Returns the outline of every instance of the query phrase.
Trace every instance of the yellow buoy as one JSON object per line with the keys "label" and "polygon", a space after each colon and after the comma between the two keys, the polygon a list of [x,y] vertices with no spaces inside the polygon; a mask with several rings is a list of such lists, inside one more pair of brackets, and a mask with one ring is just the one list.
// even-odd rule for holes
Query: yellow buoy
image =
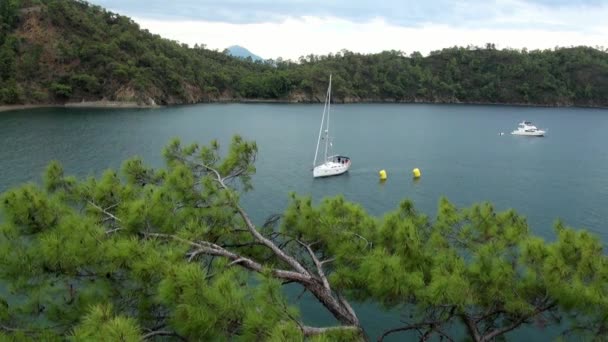
{"label": "yellow buoy", "polygon": [[380,180],[384,181],[385,180],[387,179],[387,174],[386,170],[380,170],[379,173]]}
{"label": "yellow buoy", "polygon": [[421,176],[421,172],[418,168],[414,168],[412,171],[414,179],[415,178],[420,178]]}

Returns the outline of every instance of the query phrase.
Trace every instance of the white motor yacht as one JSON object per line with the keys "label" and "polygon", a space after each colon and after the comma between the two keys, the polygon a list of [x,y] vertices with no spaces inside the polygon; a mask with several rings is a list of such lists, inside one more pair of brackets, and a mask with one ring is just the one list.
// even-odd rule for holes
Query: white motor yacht
{"label": "white motor yacht", "polygon": [[543,137],[547,131],[539,129],[529,121],[524,121],[520,123],[519,122],[518,128],[515,130],[511,132],[511,134],[516,135],[528,136],[539,137]]}

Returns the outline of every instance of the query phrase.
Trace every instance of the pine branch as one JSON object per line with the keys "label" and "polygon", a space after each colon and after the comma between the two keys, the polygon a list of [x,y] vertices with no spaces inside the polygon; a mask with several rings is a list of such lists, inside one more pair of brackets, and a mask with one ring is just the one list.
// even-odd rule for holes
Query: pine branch
{"label": "pine branch", "polygon": [[[249,258],[236,254],[225,249],[218,245],[208,242],[203,241],[197,242],[190,241],[174,235],[154,233],[143,233],[147,237],[153,237],[167,239],[171,239],[191,246],[197,249],[189,255],[191,260],[195,254],[204,254],[214,256],[220,256],[232,261],[231,265],[235,265],[237,264],[255,272],[262,273],[264,272],[264,267],[259,263]],[[271,272],[276,277],[283,280],[292,280],[304,284],[310,283],[311,279],[309,275],[304,275],[300,273],[296,272],[278,269],[272,269]]]}
{"label": "pine branch", "polygon": [[327,263],[330,263],[336,260],[335,258],[329,258],[331,259],[327,259],[320,262],[320,265],[323,265]]}
{"label": "pine branch", "polygon": [[265,227],[269,227],[273,226],[281,219],[282,215],[280,214],[274,214],[270,216],[266,219],[266,220],[262,226]]}
{"label": "pine branch", "polygon": [[465,314],[461,314],[460,316],[467,327],[467,329],[469,333],[475,342],[481,342],[483,341],[478,330],[476,325],[474,321]]}
{"label": "pine branch", "polygon": [[[293,256],[286,253],[283,248],[260,233],[246,212],[239,204],[237,199],[233,194],[231,188],[226,185],[225,181],[244,174],[248,168],[243,167],[223,178],[219,171],[210,166],[200,162],[190,161],[179,155],[171,155],[173,157],[194,169],[200,169],[200,177],[210,175],[212,180],[219,185],[219,188],[226,191],[230,202],[229,204],[242,219],[248,232],[252,235],[253,239],[269,249],[280,260],[289,265],[292,270],[270,269],[271,273],[274,277],[288,282],[293,281],[303,286],[318,299],[320,303],[328,309],[336,319],[346,326],[354,326],[359,327],[359,320],[350,306],[344,299],[338,300],[329,287],[329,283],[322,284]],[[191,261],[198,254],[202,253],[207,255],[224,257],[232,261],[231,265],[237,265],[256,272],[264,272],[262,264],[251,259],[234,253],[218,245],[208,242],[194,242],[185,240],[176,236],[157,234],[150,234],[146,236],[170,238],[190,245],[196,249],[188,255]]]}
{"label": "pine branch", "polygon": [[[10,334],[23,334],[29,336],[36,336],[44,334],[48,332],[63,333],[63,334],[67,333],[67,330],[71,330],[72,328],[71,324],[65,323],[67,324],[60,324],[53,326],[45,327],[47,328],[32,329],[16,328],[7,326],[3,324],[0,324],[0,330]],[[62,328],[66,329],[62,332],[57,332]]]}
{"label": "pine branch", "polygon": [[[234,207],[237,211],[245,223],[247,228],[256,240],[260,242],[268,248],[280,259],[292,267],[297,272],[291,272],[290,276],[294,279],[300,279],[298,282],[305,286],[338,320],[346,325],[354,325],[359,326],[359,321],[356,315],[352,315],[352,308],[346,307],[338,300],[334,296],[330,288],[324,286],[329,284],[324,284],[321,289],[313,282],[311,282],[312,276],[301,263],[293,257],[286,253],[272,241],[263,236],[258,230],[245,211],[238,203],[231,194],[229,189],[224,182],[218,171],[204,164],[198,164],[208,170],[216,176],[215,181],[219,183],[222,188],[227,191]],[[279,274],[274,272],[289,272],[273,270],[273,274],[281,279],[291,280],[283,274]],[[253,266],[255,265],[248,262],[242,262],[238,264]],[[236,256],[233,261],[239,258]],[[297,274],[297,278],[293,276]]]}
{"label": "pine branch", "polygon": [[479,317],[475,319],[474,320],[475,324],[477,324],[495,315],[505,313],[505,311],[501,309],[497,309],[493,310],[489,309],[491,310],[486,311],[486,313]]}
{"label": "pine branch", "polygon": [[441,329],[440,330],[439,325],[437,328],[436,326],[433,330],[443,337],[449,341],[454,342],[454,340],[446,333]]}
{"label": "pine branch", "polygon": [[[409,324],[405,326],[396,328],[386,331],[383,335],[378,338],[378,341],[382,341],[387,336],[394,333],[412,330],[417,330],[421,336],[419,341],[425,341],[432,336],[433,333],[436,333],[448,340],[453,342],[453,339],[442,330],[441,326],[447,322],[450,322],[455,315],[456,311],[456,306],[450,305],[441,305],[439,311],[432,308],[428,314],[427,312],[426,320],[422,322],[413,324]],[[423,333],[421,329],[427,328],[426,332]]]}
{"label": "pine branch", "polygon": [[258,242],[249,242],[251,243],[233,244],[222,244],[221,247],[226,248],[238,248],[249,247],[262,246],[262,244]]}
{"label": "pine branch", "polygon": [[428,322],[423,322],[409,325],[401,327],[391,329],[386,331],[378,338],[378,342],[382,342],[387,337],[392,334],[399,332],[403,332],[413,330],[418,330],[424,328],[429,328],[429,330],[421,337],[421,341],[429,337],[431,332],[436,332],[445,337],[450,341],[454,340],[446,334],[439,328],[445,321],[426,321]]}
{"label": "pine branch", "polygon": [[[295,270],[301,274],[310,276],[309,272],[294,258],[288,255],[270,240],[264,237],[257,229],[255,225],[241,206],[230,196],[232,200],[232,204],[244,221],[247,228],[256,240],[260,242],[268,248],[271,249],[274,254],[289,265]],[[223,179],[218,171],[211,167],[201,163],[200,165],[214,174],[216,178],[215,179],[224,190],[230,191],[229,187],[225,184]]]}
{"label": "pine branch", "polygon": [[345,326],[325,327],[322,328],[306,326],[301,326],[302,331],[305,337],[310,337],[334,331],[355,331],[359,332],[361,331],[359,327],[354,325],[349,325]]}
{"label": "pine branch", "polygon": [[330,286],[327,278],[323,270],[322,264],[319,261],[311,247],[312,244],[306,244],[299,240],[296,240],[299,244],[306,248],[306,249],[317,269],[317,272],[322,281],[323,285],[326,289],[331,291],[331,287]]}
{"label": "pine branch", "polygon": [[86,202],[96,209],[105,214],[109,217],[118,222],[121,222],[121,220],[117,217],[111,213],[104,209],[99,206],[93,202],[89,200]]}
{"label": "pine branch", "polygon": [[28,333],[32,333],[32,331],[24,329],[14,328],[3,325],[0,325],[0,330],[11,333],[15,333],[20,332],[28,334]]}

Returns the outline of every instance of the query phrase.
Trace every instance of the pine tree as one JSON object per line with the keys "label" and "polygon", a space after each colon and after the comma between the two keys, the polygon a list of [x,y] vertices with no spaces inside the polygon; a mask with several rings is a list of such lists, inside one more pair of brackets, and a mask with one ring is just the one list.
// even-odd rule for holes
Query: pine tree
{"label": "pine tree", "polygon": [[[183,340],[266,340],[271,341],[300,340],[324,341],[369,339],[350,301],[374,301],[389,309],[401,311],[408,321],[377,338],[408,331],[423,341],[433,337],[454,340],[461,329],[474,341],[493,341],[525,325],[545,326],[553,324],[568,334],[600,339],[606,331],[608,269],[601,242],[589,233],[556,223],[556,239],[550,243],[532,235],[524,218],[513,211],[497,212],[487,202],[461,210],[442,198],[435,220],[418,212],[410,201],[405,201],[395,210],[380,218],[371,216],[360,206],[335,196],[315,205],[310,198],[292,195],[288,209],[257,226],[239,203],[239,196],[250,188],[258,146],[236,136],[223,157],[218,143],[184,146],[176,139],[165,148],[166,169],[149,169],[139,157],[124,162],[121,173],[109,169],[101,177],[81,180],[66,175],[58,162],[48,165],[42,186],[27,184],[0,195],[2,224],[0,238],[0,279],[6,291],[0,292],[0,338],[19,340]],[[311,294],[338,322],[332,327],[309,327],[284,297],[282,286],[293,283]]]}

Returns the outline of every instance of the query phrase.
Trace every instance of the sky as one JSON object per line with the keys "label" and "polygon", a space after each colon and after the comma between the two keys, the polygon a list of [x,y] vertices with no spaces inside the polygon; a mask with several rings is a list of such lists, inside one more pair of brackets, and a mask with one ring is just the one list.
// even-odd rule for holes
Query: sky
{"label": "sky", "polygon": [[204,43],[207,48],[221,50],[233,45],[239,45],[264,58],[297,60],[301,56],[312,54],[318,55],[338,52],[344,49],[361,53],[375,53],[387,50],[399,50],[408,54],[416,50],[426,55],[431,51],[454,46],[483,45],[493,42],[499,48],[525,48],[529,50],[582,45],[608,47],[608,0],[453,0],[374,0],[225,0],[221,1],[205,0],[90,0],[95,4],[132,18],[143,28],[167,38],[191,45]]}

